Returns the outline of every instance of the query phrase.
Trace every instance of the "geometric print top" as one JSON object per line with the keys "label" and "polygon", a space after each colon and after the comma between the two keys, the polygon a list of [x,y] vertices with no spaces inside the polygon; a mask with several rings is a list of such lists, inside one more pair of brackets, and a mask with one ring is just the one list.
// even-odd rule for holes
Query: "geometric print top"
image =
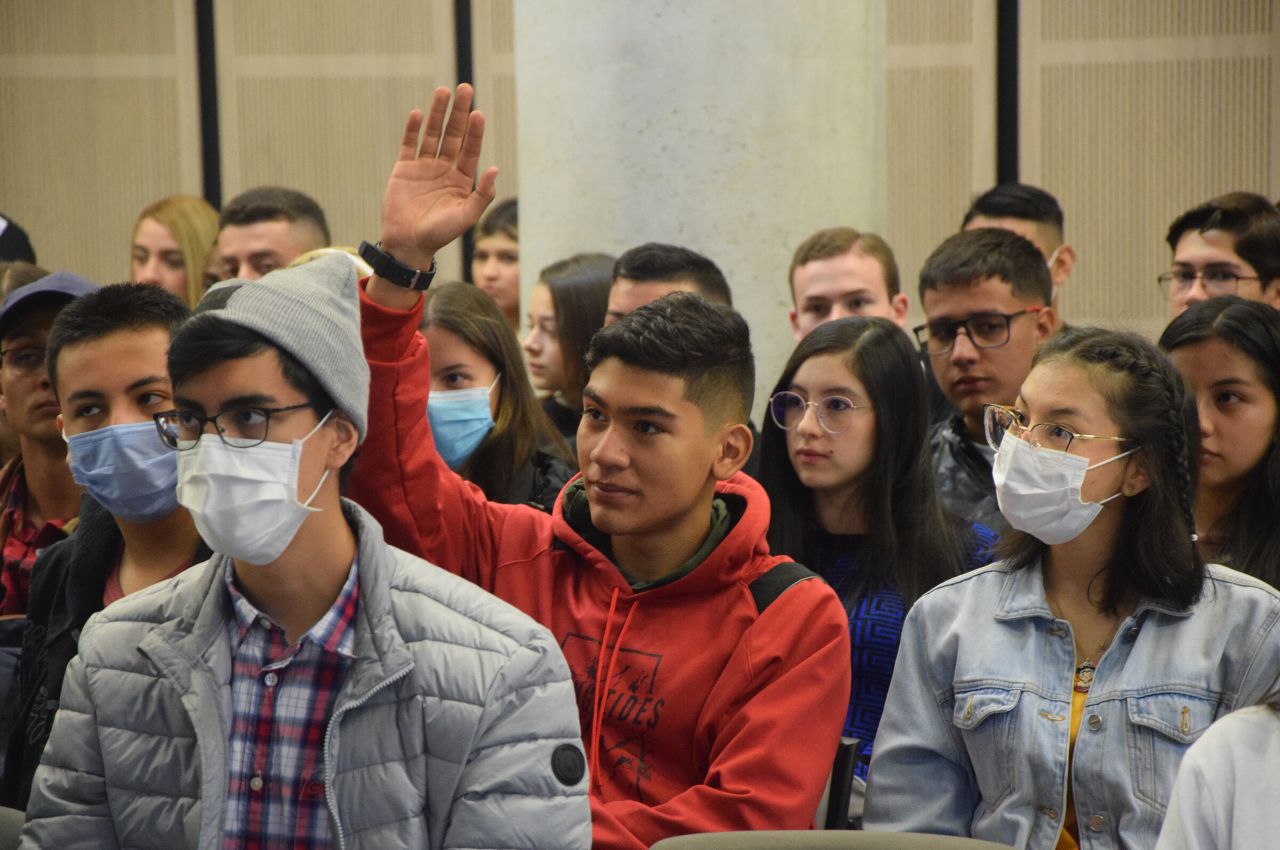
{"label": "geometric print top", "polygon": [[230,558],[225,578],[236,616],[227,623],[232,657],[232,725],[228,749],[228,790],[223,822],[223,850],[277,850],[332,847],[332,834],[323,781],[323,749],[325,732],[337,697],[354,656],[354,617],[358,600],[357,567],[354,561],[341,592],[327,613],[292,647],[287,644],[284,630],[256,609],[236,588]]}
{"label": "geometric print top", "polygon": [[[896,586],[878,587],[858,598],[853,595],[870,546],[866,535],[833,534],[816,529],[813,539],[815,562],[813,569],[835,589],[849,616],[851,651],[851,696],[842,735],[860,740],[854,774],[865,781],[867,768],[894,668],[906,611],[903,597]],[[966,569],[971,570],[988,564],[998,536],[984,525],[969,526],[974,541],[966,558]]]}

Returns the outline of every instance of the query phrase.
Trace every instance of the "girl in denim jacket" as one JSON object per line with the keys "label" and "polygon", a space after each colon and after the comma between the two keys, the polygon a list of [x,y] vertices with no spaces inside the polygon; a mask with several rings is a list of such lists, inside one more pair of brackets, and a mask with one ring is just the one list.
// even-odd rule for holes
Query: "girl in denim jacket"
{"label": "girl in denim jacket", "polygon": [[1181,755],[1218,715],[1257,701],[1273,687],[1280,669],[1280,593],[1260,581],[1217,565],[1205,565],[1195,544],[1192,510],[1199,437],[1195,404],[1173,366],[1149,343],[1132,334],[1073,328],[1044,346],[1013,407],[987,407],[987,434],[998,455],[993,470],[1001,509],[1014,530],[999,548],[1003,561],[945,583],[922,597],[909,613],[871,767],[866,818],[867,828],[970,836],[1031,849],[1151,847],[1156,841]]}

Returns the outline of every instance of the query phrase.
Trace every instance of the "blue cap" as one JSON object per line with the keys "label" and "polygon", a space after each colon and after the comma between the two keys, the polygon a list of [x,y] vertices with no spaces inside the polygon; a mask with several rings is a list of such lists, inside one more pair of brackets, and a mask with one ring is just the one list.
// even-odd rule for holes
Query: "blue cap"
{"label": "blue cap", "polygon": [[0,335],[4,332],[6,324],[19,308],[32,305],[46,299],[51,303],[61,302],[65,304],[83,295],[96,291],[99,287],[95,284],[77,275],[67,272],[56,272],[17,289],[10,293],[0,305]]}

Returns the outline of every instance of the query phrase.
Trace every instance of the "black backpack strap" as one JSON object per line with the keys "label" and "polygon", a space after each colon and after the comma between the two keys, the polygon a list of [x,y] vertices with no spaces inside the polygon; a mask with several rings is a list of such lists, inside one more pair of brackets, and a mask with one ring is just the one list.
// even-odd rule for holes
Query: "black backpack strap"
{"label": "black backpack strap", "polygon": [[785,562],[778,564],[751,582],[748,587],[752,595],[759,613],[763,613],[769,605],[795,584],[807,580],[820,578],[817,574],[797,563]]}

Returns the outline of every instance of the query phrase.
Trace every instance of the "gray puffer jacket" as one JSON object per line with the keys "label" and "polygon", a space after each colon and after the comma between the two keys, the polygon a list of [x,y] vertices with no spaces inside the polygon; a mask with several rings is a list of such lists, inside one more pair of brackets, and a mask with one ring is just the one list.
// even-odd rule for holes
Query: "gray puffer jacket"
{"label": "gray puffer jacket", "polygon": [[[343,502],[358,537],[359,591],[354,660],[325,733],[323,770],[335,848],[589,848],[591,839],[590,815],[575,698],[565,660],[550,634],[523,613],[461,579],[384,543],[380,526],[354,503]],[[226,621],[234,614],[222,579],[227,559],[217,554],[210,561],[109,607],[89,620],[66,676],[61,704],[33,787],[21,848],[220,848],[227,777],[231,663]]]}

